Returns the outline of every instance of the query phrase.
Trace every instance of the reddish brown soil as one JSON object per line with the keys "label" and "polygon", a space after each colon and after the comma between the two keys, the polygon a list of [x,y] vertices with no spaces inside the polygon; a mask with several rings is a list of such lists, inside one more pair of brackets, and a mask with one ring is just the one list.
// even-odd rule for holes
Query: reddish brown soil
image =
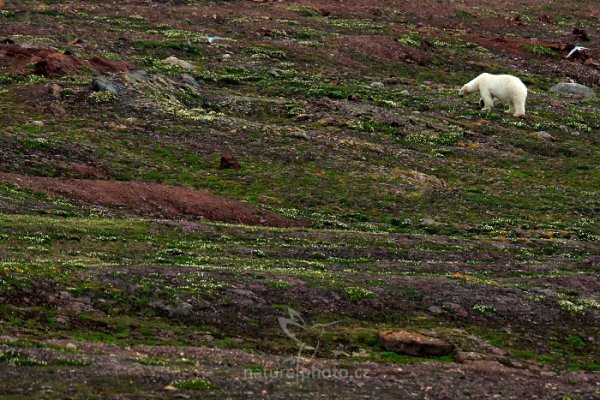
{"label": "reddish brown soil", "polygon": [[223,197],[213,195],[207,192],[178,187],[172,187],[160,184],[136,182],[124,182],[78,179],[56,178],[28,176],[6,173],[0,173],[0,180],[12,183],[24,188],[52,195],[58,195],[92,204],[115,208],[131,210],[135,212],[169,218],[174,218],[190,216],[216,221],[278,227],[298,226],[301,224],[243,202]]}
{"label": "reddish brown soil", "polygon": [[498,53],[510,54],[519,56],[525,58],[531,58],[536,57],[523,46],[530,45],[535,45],[547,47],[557,51],[563,51],[567,48],[568,44],[555,41],[545,41],[534,39],[513,38],[501,37],[485,37],[480,35],[470,34],[465,36],[466,41],[472,42]]}
{"label": "reddish brown soil", "polygon": [[52,77],[67,75],[75,75],[84,71],[86,68],[96,73],[101,73],[123,71],[130,70],[134,68],[131,63],[123,62],[117,62],[97,57],[87,60],[82,59],[72,54],[66,54],[52,49],[32,48],[24,48],[12,45],[0,45],[0,71],[11,73],[20,73],[25,72],[29,69],[29,65],[34,64],[33,72],[37,74]]}
{"label": "reddish brown soil", "polygon": [[342,39],[338,39],[335,45],[343,50],[354,53],[358,53],[366,57],[373,59],[387,61],[404,61],[415,62],[420,65],[426,65],[429,61],[429,56],[424,52],[401,44],[386,36],[346,36]]}

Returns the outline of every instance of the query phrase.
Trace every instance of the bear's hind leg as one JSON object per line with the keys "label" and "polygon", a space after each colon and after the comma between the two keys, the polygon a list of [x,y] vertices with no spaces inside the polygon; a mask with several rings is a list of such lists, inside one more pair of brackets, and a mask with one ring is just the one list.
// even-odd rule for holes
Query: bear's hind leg
{"label": "bear's hind leg", "polygon": [[512,101],[509,101],[509,106],[508,110],[505,111],[505,113],[509,114],[513,114],[515,113],[515,109],[514,105]]}

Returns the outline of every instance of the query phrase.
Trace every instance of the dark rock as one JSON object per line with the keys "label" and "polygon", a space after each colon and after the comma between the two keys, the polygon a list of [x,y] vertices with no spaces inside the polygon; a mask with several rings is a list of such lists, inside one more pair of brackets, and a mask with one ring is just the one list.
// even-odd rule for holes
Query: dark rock
{"label": "dark rock", "polygon": [[580,28],[574,28],[572,34],[582,41],[589,41],[590,39],[586,31]]}
{"label": "dark rock", "polygon": [[448,309],[450,311],[454,314],[460,317],[466,318],[469,315],[467,311],[460,305],[456,303],[449,303],[444,305],[444,308]]}
{"label": "dark rock", "polygon": [[189,303],[185,302],[180,302],[173,306],[167,306],[166,308],[169,313],[170,316],[181,316],[186,317],[191,315],[194,307]]}
{"label": "dark rock", "polygon": [[9,38],[2,40],[2,42],[0,43],[4,44],[11,45],[15,44],[15,41]]}
{"label": "dark rock", "polygon": [[93,91],[107,91],[116,95],[118,94],[118,90],[114,83],[110,81],[107,77],[100,76],[95,78],[92,82],[90,89]]}
{"label": "dark rock", "polygon": [[447,342],[434,338],[428,337],[412,331],[402,330],[404,331],[379,331],[378,336],[379,343],[385,350],[413,356],[442,356],[450,354],[453,350],[453,346]]}
{"label": "dark rock", "polygon": [[233,155],[222,155],[221,158],[220,162],[219,169],[236,169],[236,170],[241,168],[241,166],[237,160]]}

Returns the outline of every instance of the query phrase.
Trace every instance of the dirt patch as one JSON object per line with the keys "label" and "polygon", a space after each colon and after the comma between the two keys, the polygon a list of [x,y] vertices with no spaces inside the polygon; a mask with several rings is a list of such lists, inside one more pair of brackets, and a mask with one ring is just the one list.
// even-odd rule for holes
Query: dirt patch
{"label": "dirt patch", "polygon": [[98,57],[94,57],[89,60],[82,59],[73,54],[64,53],[56,50],[39,48],[26,48],[10,45],[0,45],[0,70],[6,73],[20,73],[27,72],[30,68],[29,66],[33,64],[33,73],[50,77],[79,74],[89,70],[98,74],[103,73],[132,70],[134,67],[131,63],[123,62],[117,62]]}
{"label": "dirt patch", "polygon": [[299,222],[293,221],[243,202],[214,195],[207,192],[178,187],[172,187],[160,184],[137,182],[122,182],[95,180],[39,177],[19,175],[7,173],[0,173],[0,180],[12,183],[24,188],[53,195],[58,195],[92,204],[115,208],[131,210],[135,212],[170,218],[189,216],[217,221],[279,227],[301,226]]}
{"label": "dirt patch", "polygon": [[499,37],[485,37],[483,36],[470,34],[465,36],[464,39],[469,42],[472,42],[498,53],[505,54],[510,54],[525,58],[535,58],[535,55],[526,49],[526,46],[542,46],[559,52],[565,50],[567,45],[557,41],[545,41],[530,39]]}
{"label": "dirt patch", "polygon": [[338,46],[343,50],[353,53],[357,53],[371,59],[387,61],[406,62],[413,62],[422,65],[426,65],[430,61],[430,56],[423,51],[405,46],[394,40],[388,37],[382,36],[348,36],[337,41],[336,46]]}

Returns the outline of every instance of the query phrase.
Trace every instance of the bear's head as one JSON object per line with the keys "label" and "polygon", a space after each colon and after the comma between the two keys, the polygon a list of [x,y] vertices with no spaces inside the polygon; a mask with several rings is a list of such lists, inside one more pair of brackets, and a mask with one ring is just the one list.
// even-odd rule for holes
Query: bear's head
{"label": "bear's head", "polygon": [[459,91],[458,93],[460,97],[464,97],[466,95],[470,94],[470,93],[467,88],[467,85],[464,85]]}

